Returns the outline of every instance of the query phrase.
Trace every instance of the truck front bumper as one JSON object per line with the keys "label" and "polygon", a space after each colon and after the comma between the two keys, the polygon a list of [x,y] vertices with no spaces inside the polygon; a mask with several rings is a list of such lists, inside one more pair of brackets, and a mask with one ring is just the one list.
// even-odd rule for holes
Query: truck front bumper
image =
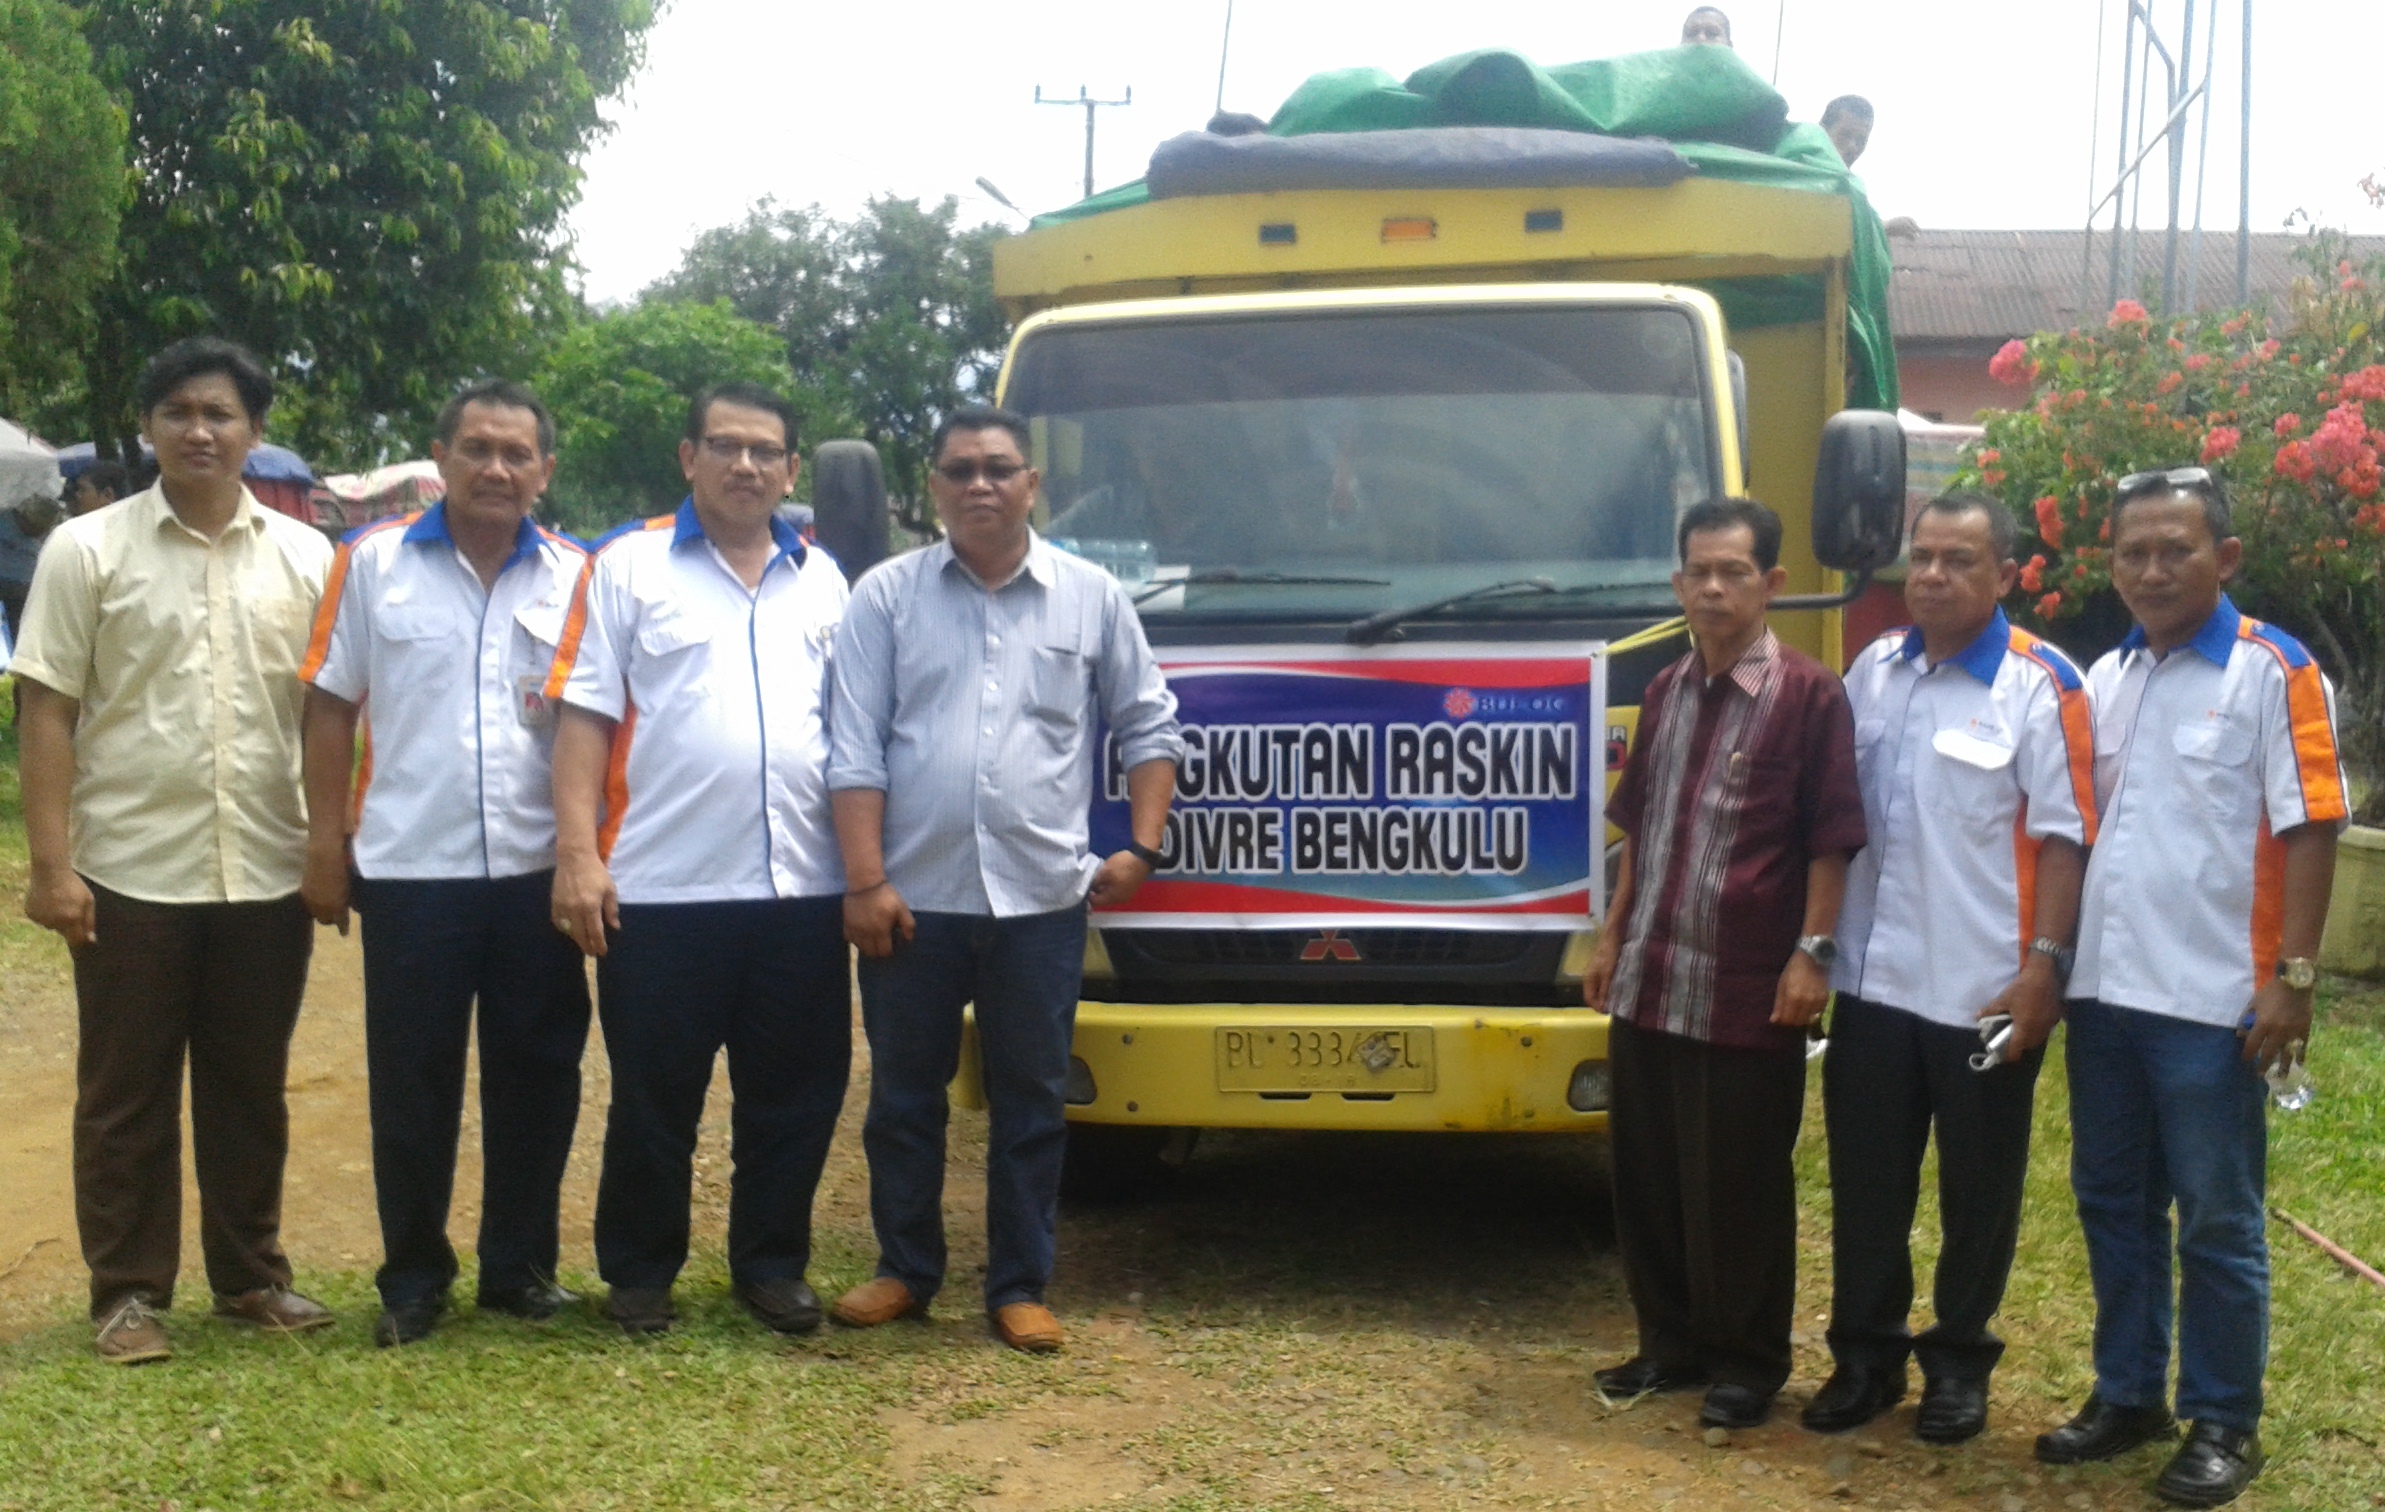
{"label": "truck front bumper", "polygon": [[[1607,1016],[1587,1009],[1448,1007],[1406,1005],[1136,1004],[1085,1001],[1079,1005],[1073,1046],[1072,1097],[1092,1096],[1067,1109],[1071,1122],[1174,1127],[1514,1132],[1600,1132],[1607,1126]],[[1380,1092],[1265,1092],[1220,1090],[1219,1031],[1338,1025],[1431,1031],[1433,1073],[1431,1090]],[[975,1068],[973,1052],[965,1063],[963,1082]]]}

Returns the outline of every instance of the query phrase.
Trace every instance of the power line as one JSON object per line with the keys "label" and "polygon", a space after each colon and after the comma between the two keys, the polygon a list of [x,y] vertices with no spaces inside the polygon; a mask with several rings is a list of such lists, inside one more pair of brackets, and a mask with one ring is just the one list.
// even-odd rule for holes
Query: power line
{"label": "power line", "polygon": [[1090,96],[1087,88],[1081,85],[1077,98],[1045,98],[1039,85],[1036,89],[1034,102],[1040,105],[1057,105],[1084,108],[1085,114],[1084,197],[1090,199],[1094,193],[1095,129],[1096,113],[1099,108],[1129,106],[1132,102],[1131,86],[1127,87],[1123,98],[1115,100],[1096,99]]}

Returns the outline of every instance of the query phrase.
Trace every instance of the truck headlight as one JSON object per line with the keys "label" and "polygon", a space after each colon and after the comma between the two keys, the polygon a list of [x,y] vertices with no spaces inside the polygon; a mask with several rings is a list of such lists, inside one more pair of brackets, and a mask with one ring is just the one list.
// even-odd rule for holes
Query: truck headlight
{"label": "truck headlight", "polygon": [[1606,1110],[1609,1104],[1610,1078],[1608,1063],[1601,1061],[1584,1061],[1574,1068],[1569,1084],[1567,1098],[1569,1106],[1576,1112],[1586,1113]]}

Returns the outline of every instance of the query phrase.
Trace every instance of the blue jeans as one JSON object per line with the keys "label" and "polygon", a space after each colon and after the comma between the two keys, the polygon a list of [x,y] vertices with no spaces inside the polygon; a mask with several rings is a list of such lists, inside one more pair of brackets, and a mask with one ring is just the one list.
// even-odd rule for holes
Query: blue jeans
{"label": "blue jeans", "polygon": [[2177,1212],[2178,1416],[2249,1432],[2259,1423],[2267,1348],[2268,1262],[2264,1221],[2266,1158],[2265,1087],[2233,1030],[2090,1001],[2069,1004],[2068,1072],[2073,1124],[2072,1178],[2088,1252],[2097,1310],[2094,1337],[2097,1395],[2108,1404],[2131,1407],[2157,1406],[2165,1400],[2172,1326],[2171,1207]]}
{"label": "blue jeans", "polygon": [[1058,1195],[1066,1141],[1063,1092],[1081,983],[1087,916],[1083,905],[1057,912],[1011,918],[919,911],[915,936],[884,960],[862,959],[859,971],[865,1031],[872,1054],[872,1085],[863,1138],[871,1177],[871,1210],[881,1254],[876,1274],[900,1280],[923,1306],[940,1288],[947,1261],[941,1206],[946,1156],[947,1088],[958,1069],[964,1003],[974,1002],[988,1108],[986,1308],[1042,1300],[1054,1266]]}

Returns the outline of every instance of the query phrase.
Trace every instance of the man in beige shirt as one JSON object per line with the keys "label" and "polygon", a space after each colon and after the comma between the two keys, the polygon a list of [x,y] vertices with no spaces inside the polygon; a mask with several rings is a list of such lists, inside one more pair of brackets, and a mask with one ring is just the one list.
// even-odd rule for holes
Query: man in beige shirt
{"label": "man in beige shirt", "polygon": [[169,1306],[180,1261],[180,1078],[188,1055],[204,1258],[219,1317],[286,1333],[327,1325],[332,1315],[294,1291],[278,1232],[287,1137],[286,1062],[311,950],[312,923],[298,895],[305,857],[297,672],[332,551],[316,531],[259,505],[240,480],[273,394],[271,377],[250,352],[206,337],[169,346],[144,368],[137,397],[162,476],[151,490],[55,528],[40,557],[12,670],[24,691],[20,731],[23,805],[32,860],[26,915],[63,936],[72,950],[80,1019],[74,1168],[78,1219],[102,1358],[130,1364],[168,1355],[158,1312]]}

